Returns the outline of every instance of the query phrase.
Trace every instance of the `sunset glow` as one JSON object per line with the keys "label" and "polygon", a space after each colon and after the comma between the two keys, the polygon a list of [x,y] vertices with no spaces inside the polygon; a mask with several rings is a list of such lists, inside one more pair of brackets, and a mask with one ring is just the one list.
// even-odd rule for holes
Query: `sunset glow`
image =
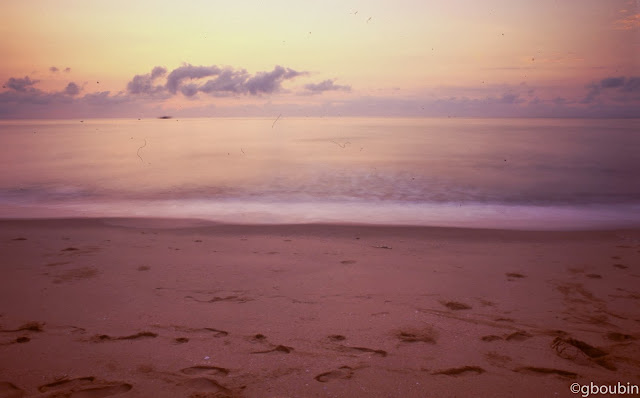
{"label": "sunset glow", "polygon": [[[117,1],[107,2],[65,0],[56,2],[38,1],[6,3],[2,14],[0,50],[4,55],[0,75],[0,118],[128,117],[155,116],[160,113],[190,116],[264,116],[283,113],[298,116],[350,115],[367,116],[579,116],[626,117],[637,115],[640,108],[638,67],[640,12],[637,1],[476,1],[462,0],[447,2],[402,1],[246,2],[191,1],[187,2]],[[156,66],[166,71],[152,80],[153,91],[132,90],[130,82],[148,79]],[[183,77],[171,91],[167,77],[180,68]],[[195,74],[197,67],[213,68],[209,73]],[[291,74],[279,74],[280,67]]]}

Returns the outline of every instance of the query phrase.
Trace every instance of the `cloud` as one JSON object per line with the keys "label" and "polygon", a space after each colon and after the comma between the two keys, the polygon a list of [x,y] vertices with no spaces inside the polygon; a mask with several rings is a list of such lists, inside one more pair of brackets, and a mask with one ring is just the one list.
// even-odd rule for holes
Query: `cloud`
{"label": "cloud", "polygon": [[[302,72],[276,65],[273,70],[260,72],[252,75],[243,69],[223,68],[215,65],[207,66],[197,66],[186,64],[171,71],[168,75],[164,85],[153,85],[154,80],[165,75],[167,70],[161,67],[155,67],[150,74],[142,75],[137,75],[127,84],[127,92],[131,94],[147,94],[156,95],[162,93],[172,95],[181,94],[187,97],[193,97],[199,92],[215,96],[242,95],[250,95],[255,96],[265,94],[272,94],[282,91],[282,82],[307,74],[307,72]],[[203,78],[211,78],[203,82]]]}
{"label": "cloud", "polygon": [[59,69],[57,67],[53,66],[52,65],[49,69],[50,72],[55,73],[59,71]]}
{"label": "cloud", "polygon": [[210,79],[199,87],[199,91],[212,95],[217,95],[240,94],[246,92],[245,83],[249,76],[249,74],[244,70],[235,70],[228,68],[221,71],[219,75],[214,79]]}
{"label": "cloud", "polygon": [[199,87],[195,84],[190,84],[182,86],[180,90],[183,95],[187,97],[191,97],[197,94]]}
{"label": "cloud", "polygon": [[328,79],[318,83],[313,83],[307,84],[303,87],[312,93],[316,94],[317,93],[321,93],[327,91],[350,91],[351,87],[347,85],[336,85],[332,79]]}
{"label": "cloud", "polygon": [[12,90],[0,92],[0,104],[7,106],[8,104],[18,106],[22,105],[26,106],[33,105],[49,105],[70,104],[74,102],[81,90],[80,86],[73,82],[68,83],[62,91],[45,91],[33,86],[39,82],[38,80],[32,80],[27,76],[24,78],[10,78],[4,86]]}
{"label": "cloud", "polygon": [[130,102],[131,98],[121,93],[113,94],[109,91],[103,91],[101,92],[89,93],[83,96],[79,101],[89,105],[101,107],[108,106]]}
{"label": "cloud", "polygon": [[29,89],[34,89],[31,87],[40,81],[36,80],[31,80],[27,75],[23,78],[10,78],[5,84],[5,86],[16,91],[23,92],[27,91]]}
{"label": "cloud", "polygon": [[[244,69],[235,69],[230,67],[208,66],[196,66],[185,64],[169,72],[166,67],[156,66],[149,73],[136,75],[128,82],[124,92],[101,91],[81,95],[82,87],[73,81],[60,90],[44,91],[35,86],[39,81],[26,76],[22,78],[10,77],[2,87],[5,91],[0,91],[0,117],[68,117],[73,114],[82,116],[84,112],[104,116],[129,115],[142,109],[147,109],[154,104],[162,109],[164,105],[162,101],[178,95],[195,99],[200,92],[214,97],[225,96],[250,96],[254,97],[283,91],[283,82],[309,74],[277,65],[272,70],[250,74]],[[60,72],[59,68],[51,67],[50,71]],[[63,70],[68,73],[72,69],[68,67]]]}
{"label": "cloud", "polygon": [[165,87],[171,94],[176,94],[181,84],[185,80],[200,79],[206,77],[219,74],[221,70],[216,66],[195,66],[188,64],[175,69],[168,75]]}
{"label": "cloud", "polygon": [[630,14],[627,11],[627,15],[615,21],[614,28],[620,30],[631,30],[635,29],[640,28],[640,13]]}
{"label": "cloud", "polygon": [[613,88],[620,87],[624,85],[625,79],[624,77],[610,77],[602,80],[601,79],[600,86],[602,88]]}
{"label": "cloud", "polygon": [[10,104],[27,106],[32,105],[47,105],[59,103],[68,103],[72,101],[72,97],[63,91],[57,92],[45,92],[39,89],[31,87],[27,90],[19,90],[7,91],[0,93],[0,103],[3,106]]}
{"label": "cloud", "polygon": [[504,93],[497,101],[497,102],[505,104],[516,104],[521,103],[526,101],[524,100],[519,98],[519,94],[515,94],[510,92],[506,93]]}
{"label": "cloud", "polygon": [[637,97],[633,97],[636,93],[640,93],[640,76],[634,76],[630,77],[608,77],[596,82],[593,82],[585,87],[589,90],[581,103],[590,103],[599,100],[604,100],[613,95],[617,96],[618,100],[637,100]]}
{"label": "cloud", "polygon": [[246,89],[250,94],[255,95],[264,93],[267,94],[273,93],[281,90],[281,83],[285,80],[294,78],[306,74],[306,72],[298,72],[294,70],[277,65],[272,72],[259,72],[253,77],[247,80],[245,84]]}
{"label": "cloud", "polygon": [[165,75],[167,71],[164,67],[157,66],[153,68],[150,74],[139,75],[135,75],[131,81],[127,85],[127,92],[136,95],[143,94],[153,96],[161,94],[165,91],[165,87],[162,85],[154,85],[155,80]]}
{"label": "cloud", "polygon": [[167,69],[163,67],[157,66],[155,67],[154,67],[151,73],[151,79],[155,79],[157,78],[165,75],[167,71]]}
{"label": "cloud", "polygon": [[556,105],[563,105],[568,103],[568,102],[565,98],[561,97],[557,97],[552,100],[552,102]]}
{"label": "cloud", "polygon": [[628,92],[640,92],[640,76],[636,77],[631,77],[627,79],[623,87],[622,88],[623,91]]}
{"label": "cloud", "polygon": [[[504,117],[632,117],[640,113],[640,76],[605,76],[585,86],[530,85],[525,82],[518,84],[487,84],[440,86],[404,94],[401,90],[382,90],[380,96],[349,96],[333,102],[321,101],[317,94],[334,91],[350,92],[351,86],[337,84],[335,78],[314,82],[304,81],[296,86],[294,81],[309,73],[277,65],[270,70],[251,73],[244,69],[224,66],[197,66],[185,64],[172,70],[161,66],[154,67],[146,73],[133,76],[123,91],[84,92],[82,85],[70,81],[56,90],[40,90],[38,81],[28,76],[8,79],[0,92],[0,117],[13,118],[76,117],[121,117],[164,114],[200,116],[221,115],[263,116],[282,113],[293,116],[343,116]],[[295,93],[309,96],[303,100],[298,96],[280,96],[267,102],[262,97],[283,92]],[[210,97],[231,97],[243,97],[242,101],[213,101]],[[179,101],[186,97],[190,102]],[[284,103],[289,98],[292,103]],[[178,101],[166,101],[174,98]]]}
{"label": "cloud", "polygon": [[79,94],[80,90],[79,86],[76,84],[72,82],[68,83],[68,84],[64,90],[64,93],[71,96],[75,96],[75,95]]}

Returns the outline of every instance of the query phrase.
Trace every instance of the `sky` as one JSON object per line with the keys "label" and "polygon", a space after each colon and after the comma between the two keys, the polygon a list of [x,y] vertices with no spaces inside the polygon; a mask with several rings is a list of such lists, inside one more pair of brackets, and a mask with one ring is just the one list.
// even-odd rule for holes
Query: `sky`
{"label": "sky", "polygon": [[640,0],[327,0],[323,1],[283,0],[180,0],[108,0],[4,1],[0,15],[0,82],[0,119],[136,117],[296,116],[507,117],[638,117],[640,113]]}

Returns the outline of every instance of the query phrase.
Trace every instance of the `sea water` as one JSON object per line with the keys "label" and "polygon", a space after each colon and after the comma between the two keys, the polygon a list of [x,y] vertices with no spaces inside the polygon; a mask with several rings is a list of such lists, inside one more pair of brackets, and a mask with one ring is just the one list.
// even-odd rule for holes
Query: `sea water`
{"label": "sea water", "polygon": [[551,119],[291,118],[116,119],[0,121],[0,218],[57,217],[185,217],[235,223],[298,223],[325,222],[533,229],[566,229],[640,227],[640,120]]}

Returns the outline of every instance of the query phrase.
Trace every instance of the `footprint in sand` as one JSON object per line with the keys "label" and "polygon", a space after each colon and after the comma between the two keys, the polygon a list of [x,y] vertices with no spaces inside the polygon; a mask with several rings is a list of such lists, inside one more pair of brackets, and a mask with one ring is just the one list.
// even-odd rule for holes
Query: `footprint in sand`
{"label": "footprint in sand", "polygon": [[605,337],[609,340],[617,342],[623,342],[635,340],[637,339],[632,335],[615,332],[609,332]]}
{"label": "footprint in sand", "polygon": [[403,329],[396,332],[395,335],[401,342],[406,343],[413,343],[422,342],[432,344],[436,344],[437,336],[438,338],[436,331],[430,328],[425,328],[421,329]]}
{"label": "footprint in sand", "polygon": [[503,338],[507,341],[524,341],[529,339],[533,337],[534,336],[525,331],[516,331],[516,332],[509,334]]}
{"label": "footprint in sand", "polygon": [[269,347],[269,349],[260,351],[254,351],[250,353],[254,354],[263,354],[277,352],[288,354],[295,350],[291,347],[280,345],[276,345],[268,342],[266,336],[262,334],[257,334],[250,337],[249,340],[254,343],[258,343],[265,344]]}
{"label": "footprint in sand", "polygon": [[[218,338],[229,336],[229,332],[222,330],[217,329],[208,327],[200,328],[191,328],[180,326],[172,326],[170,327],[164,327],[176,331],[195,334],[205,334],[207,338],[211,336]],[[184,343],[189,341],[189,338],[179,337],[174,340],[178,343]]]}
{"label": "footprint in sand", "polygon": [[31,341],[31,337],[29,337],[29,332],[42,332],[44,324],[36,322],[29,322],[15,329],[8,329],[6,330],[0,329],[0,336],[3,333],[19,333],[18,337],[12,338],[8,341],[0,343],[0,345],[22,344],[27,343]]}
{"label": "footprint in sand", "polygon": [[613,371],[617,370],[616,366],[608,361],[608,353],[585,342],[569,337],[556,337],[550,346],[555,350],[557,355],[561,358],[571,360],[576,363],[581,364],[589,362],[592,362],[606,369]]}
{"label": "footprint in sand", "polygon": [[185,368],[180,370],[181,373],[188,375],[221,375],[225,376],[229,374],[230,370],[225,368],[213,366],[200,365],[202,366],[196,366]]}
{"label": "footprint in sand", "polygon": [[314,377],[316,381],[323,383],[339,379],[351,379],[354,373],[354,369],[348,366],[342,366],[337,369],[328,372],[322,373]]}
{"label": "footprint in sand", "polygon": [[385,357],[389,354],[385,351],[380,349],[372,349],[364,347],[345,347],[347,350],[352,351],[369,353],[380,356]]}
{"label": "footprint in sand", "polygon": [[15,329],[10,329],[6,330],[0,329],[0,332],[8,333],[19,332],[43,332],[44,328],[43,330],[44,324],[42,323],[37,322],[33,321],[35,322],[30,322],[26,323]]}
{"label": "footprint in sand", "polygon": [[383,357],[385,357],[388,355],[386,351],[378,349],[372,349],[364,347],[353,347],[341,345],[336,348],[336,350],[342,352],[365,353],[367,353]]}
{"label": "footprint in sand", "polygon": [[12,383],[8,382],[0,382],[0,398],[20,398],[24,397],[26,393],[21,389]]}
{"label": "footprint in sand", "polygon": [[91,338],[91,342],[103,342],[107,341],[128,340],[135,340],[147,338],[154,338],[158,337],[158,334],[151,332],[143,331],[145,332],[140,332],[132,335],[124,336],[120,336],[116,337],[103,334],[104,335],[97,335]]}
{"label": "footprint in sand", "polygon": [[241,303],[245,303],[250,301],[254,301],[254,299],[249,297],[237,296],[233,295],[224,297],[215,296],[208,300],[202,300],[195,298],[192,296],[186,296],[183,298],[188,299],[202,303],[212,303],[224,301],[230,302]]}
{"label": "footprint in sand", "polygon": [[270,349],[262,351],[255,351],[250,353],[255,354],[263,354],[275,352],[279,352],[287,354],[291,353],[294,349],[291,347],[286,346],[282,345],[278,345]]}
{"label": "footprint in sand", "polygon": [[65,254],[78,255],[83,255],[92,254],[100,251],[101,249],[100,247],[92,246],[88,246],[84,248],[70,247],[69,247],[59,250],[63,253],[61,255]]}
{"label": "footprint in sand", "polygon": [[465,366],[458,368],[453,368],[432,372],[433,375],[437,375],[458,376],[472,374],[481,374],[485,372],[483,368],[476,366]]}
{"label": "footprint in sand", "polygon": [[130,390],[134,387],[127,383],[114,382],[97,380],[94,376],[71,379],[63,379],[37,387],[39,392],[55,392],[54,396],[62,396],[72,398],[101,398],[121,394]]}
{"label": "footprint in sand", "polygon": [[488,335],[481,337],[481,340],[485,342],[490,342],[499,340],[514,341],[524,341],[529,339],[534,336],[525,331],[517,331],[510,334],[501,336],[493,335]]}
{"label": "footprint in sand", "polygon": [[57,266],[69,264],[72,262],[68,261],[59,261],[61,262],[57,262],[47,263],[46,266],[52,267]]}
{"label": "footprint in sand", "polygon": [[566,333],[558,336],[554,339],[551,345],[551,348],[555,349],[558,356],[562,357],[566,359],[571,359],[581,353],[591,358],[598,358],[607,355],[606,352],[590,345],[588,343],[569,337]]}
{"label": "footprint in sand", "polygon": [[466,304],[458,302],[452,301],[448,301],[450,302],[441,302],[441,304],[450,309],[455,311],[460,310],[464,310],[471,309],[472,307]]}
{"label": "footprint in sand", "polygon": [[489,363],[494,366],[502,368],[505,368],[507,364],[511,362],[512,358],[508,356],[500,354],[496,352],[489,352],[484,354],[484,356],[488,363]]}
{"label": "footprint in sand", "polygon": [[[218,397],[224,397],[237,396],[238,391],[234,391],[236,387],[227,387],[211,376],[218,376],[226,377],[230,372],[230,370],[222,367],[203,365],[198,365],[190,367],[184,368],[180,370],[180,375],[176,374],[167,381],[171,380],[175,385],[184,387],[192,391],[188,396],[193,398]],[[246,387],[241,385],[238,389],[243,389]]]}
{"label": "footprint in sand", "polygon": [[97,276],[99,273],[98,269],[89,267],[83,267],[81,268],[71,269],[56,275],[53,283],[58,284],[74,281],[93,278]]}
{"label": "footprint in sand", "polygon": [[[340,344],[335,347],[336,350],[342,352],[365,353],[369,353],[375,355],[385,357],[389,354],[386,351],[378,349],[372,349],[364,347],[351,346],[347,346]],[[346,340],[346,337],[342,335],[331,335],[326,338],[332,342],[337,342]]]}
{"label": "footprint in sand", "polygon": [[[5,345],[18,344],[22,344],[27,343],[32,340],[28,337],[24,336],[21,336],[17,338],[5,343],[0,343],[0,346]],[[0,397],[1,398],[2,398],[1,394]]]}
{"label": "footprint in sand", "polygon": [[513,370],[518,373],[530,374],[543,375],[556,375],[565,378],[575,378],[579,375],[573,372],[563,370],[551,368],[537,367],[523,367]]}
{"label": "footprint in sand", "polygon": [[196,378],[190,379],[180,384],[190,389],[199,390],[190,396],[195,397],[209,397],[212,392],[214,397],[219,397],[218,393],[225,394],[222,396],[228,396],[232,391],[219,383],[215,380],[204,377],[200,377]]}
{"label": "footprint in sand", "polygon": [[509,278],[510,281],[517,279],[526,278],[526,275],[525,275],[518,273],[508,273],[504,274]]}

